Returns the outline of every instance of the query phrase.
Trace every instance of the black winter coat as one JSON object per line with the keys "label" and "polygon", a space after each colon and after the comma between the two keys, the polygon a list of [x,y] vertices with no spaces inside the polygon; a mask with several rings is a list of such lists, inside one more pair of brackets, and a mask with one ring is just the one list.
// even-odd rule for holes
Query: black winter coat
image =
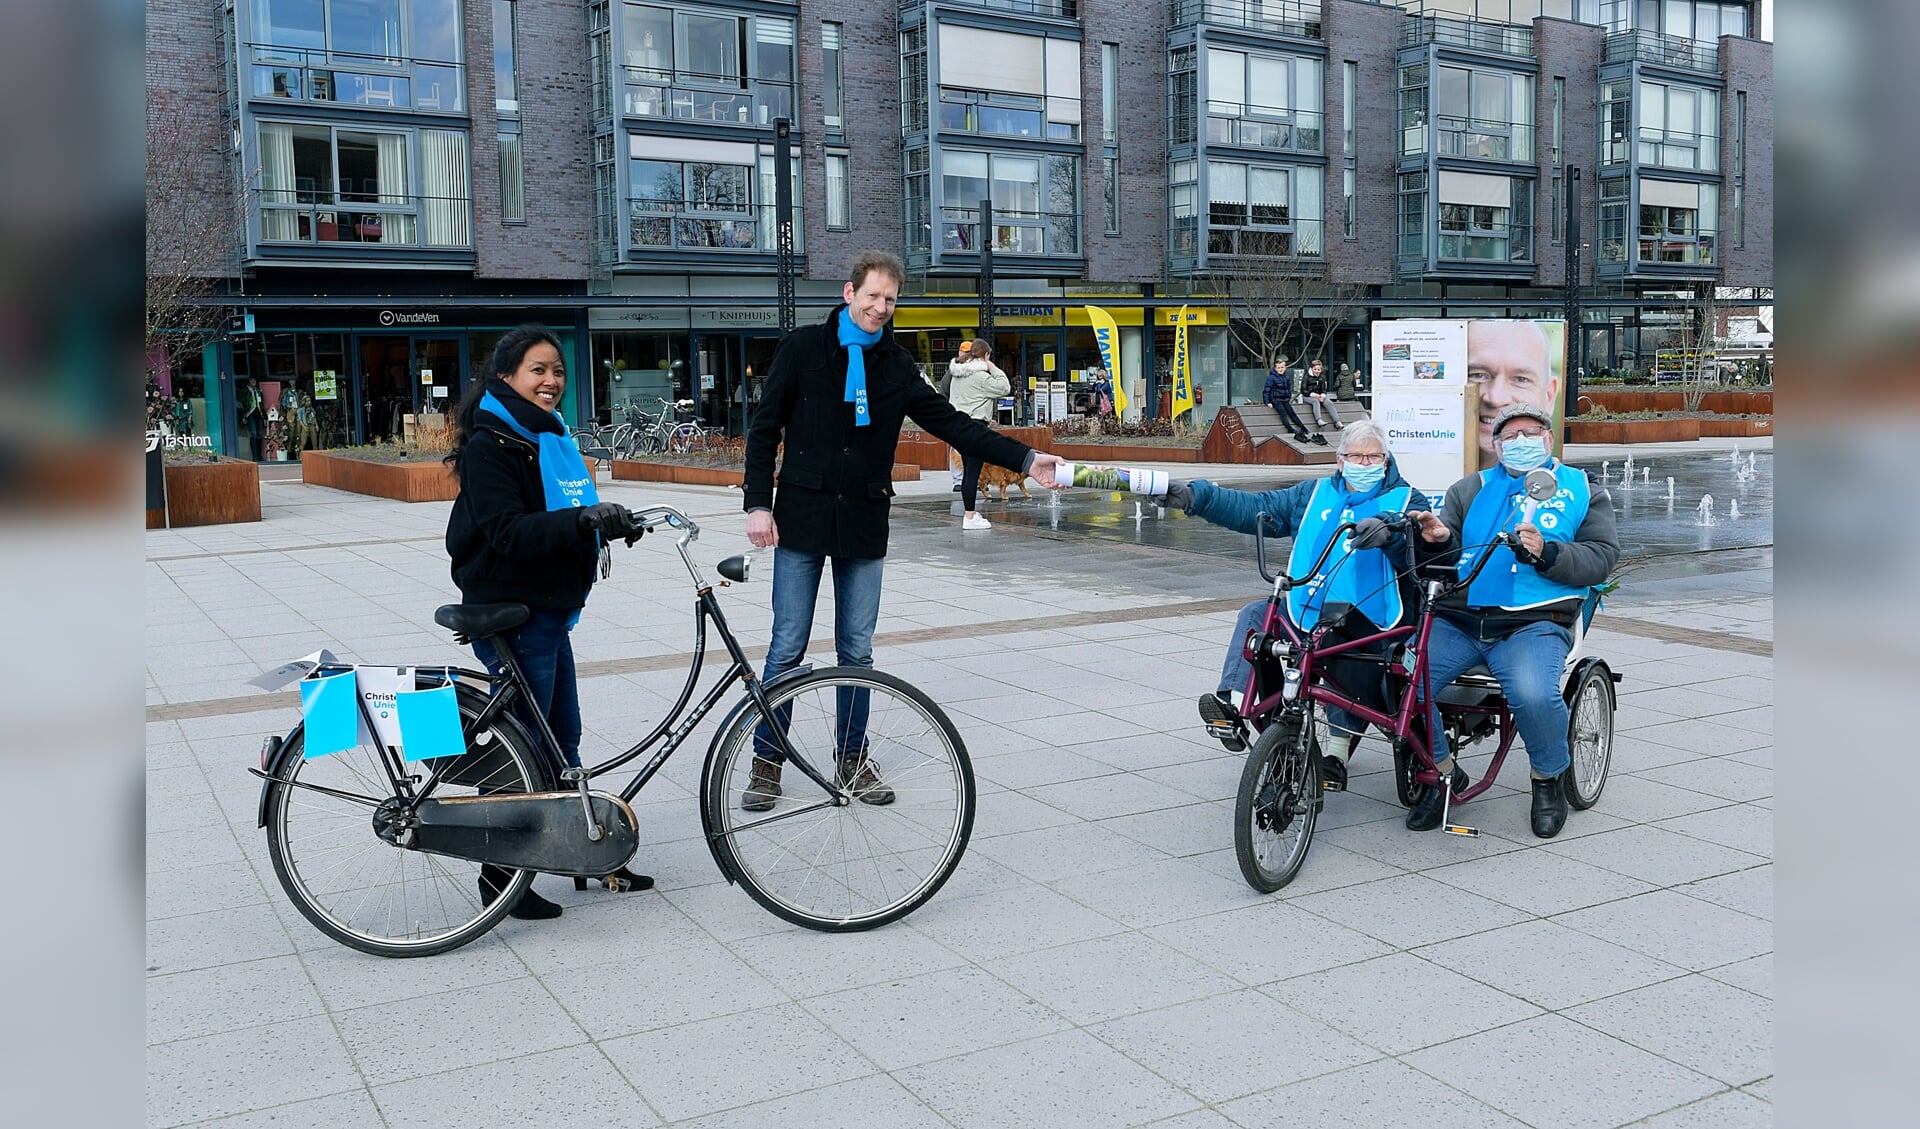
{"label": "black winter coat", "polygon": [[[484,412],[474,413],[475,430],[462,449],[456,468],[461,488],[453,504],[445,538],[453,579],[467,603],[513,602],[544,610],[573,610],[583,606],[593,581],[599,552],[595,535],[580,528],[577,510],[547,510],[536,447]],[[562,431],[557,419],[529,403],[496,378],[489,381],[489,389],[530,432]]]}
{"label": "black winter coat", "polygon": [[[903,421],[907,418],[967,455],[1013,470],[1023,470],[1033,449],[960,413],[922,379],[909,354],[894,341],[890,325],[865,355],[870,425],[856,428],[853,405],[844,399],[848,350],[837,342],[840,306],[820,324],[797,329],[780,345],[746,440],[744,509],[771,508],[783,547],[856,560],[886,556],[894,458]],[[785,443],[775,490],[775,452]]]}

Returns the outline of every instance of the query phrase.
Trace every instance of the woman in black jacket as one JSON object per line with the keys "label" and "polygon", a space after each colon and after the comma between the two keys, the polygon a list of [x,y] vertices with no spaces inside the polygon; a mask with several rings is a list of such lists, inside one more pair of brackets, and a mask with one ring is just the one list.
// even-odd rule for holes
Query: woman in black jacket
{"label": "woman in black jacket", "polygon": [[[447,458],[460,482],[445,535],[453,579],[466,603],[521,603],[530,609],[529,619],[506,636],[534,699],[518,703],[530,732],[539,732],[529,709],[542,713],[568,766],[577,766],[582,727],[570,631],[579,618],[605,546],[615,538],[637,539],[642,531],[625,506],[599,500],[590,474],[557,409],[568,378],[558,340],[542,326],[524,325],[503,336],[493,355],[490,378],[472,382],[457,412],[454,448]],[[528,889],[511,913],[516,918],[555,918],[562,909]],[[503,867],[481,867],[481,895],[490,903],[511,878]],[[475,640],[475,654],[497,676],[504,668],[491,641]],[[621,869],[608,885],[638,889],[651,888],[653,879]]]}

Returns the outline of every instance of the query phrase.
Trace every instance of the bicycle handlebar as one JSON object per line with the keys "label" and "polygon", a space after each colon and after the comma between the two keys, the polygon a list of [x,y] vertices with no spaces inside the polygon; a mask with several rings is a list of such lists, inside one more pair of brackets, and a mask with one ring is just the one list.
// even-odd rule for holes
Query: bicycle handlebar
{"label": "bicycle handlebar", "polygon": [[[1320,571],[1344,534],[1355,528],[1355,522],[1344,522],[1335,529],[1314,564],[1300,578],[1269,573],[1266,563],[1264,547],[1266,525],[1272,520],[1268,512],[1262,511],[1256,517],[1256,554],[1258,568],[1264,580],[1271,584],[1280,584],[1285,590],[1302,585]],[[1405,526],[1405,515],[1396,515],[1399,519],[1401,529]]]}

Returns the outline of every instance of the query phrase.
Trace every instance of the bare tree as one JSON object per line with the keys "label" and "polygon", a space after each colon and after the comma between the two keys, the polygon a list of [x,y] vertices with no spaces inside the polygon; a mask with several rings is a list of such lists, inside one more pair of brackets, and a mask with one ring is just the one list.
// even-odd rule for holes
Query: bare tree
{"label": "bare tree", "polygon": [[1297,345],[1294,361],[1321,355],[1337,328],[1362,308],[1364,287],[1325,284],[1308,272],[1313,269],[1284,259],[1246,256],[1236,268],[1211,273],[1196,281],[1196,289],[1227,296],[1242,315],[1231,319],[1231,331],[1241,348],[1266,366],[1274,356]]}
{"label": "bare tree", "polygon": [[152,90],[147,107],[147,210],[145,300],[145,352],[202,332],[218,318],[205,304],[219,280],[231,273],[232,253],[243,212],[223,174],[222,139],[217,125],[207,129],[180,101]]}
{"label": "bare tree", "polygon": [[1666,348],[1655,350],[1655,378],[1657,383],[1663,374],[1670,374],[1680,387],[1683,411],[1698,411],[1708,391],[1718,386],[1720,378],[1715,352],[1721,311],[1720,289],[1709,282],[1694,284],[1691,299],[1676,312],[1677,320],[1663,337]]}

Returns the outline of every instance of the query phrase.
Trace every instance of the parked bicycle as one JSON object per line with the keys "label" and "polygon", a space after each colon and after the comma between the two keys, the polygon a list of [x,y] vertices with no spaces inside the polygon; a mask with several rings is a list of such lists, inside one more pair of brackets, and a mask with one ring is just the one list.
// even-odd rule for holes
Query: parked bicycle
{"label": "parked bicycle", "polygon": [[[1258,891],[1273,893],[1293,880],[1306,859],[1324,799],[1319,760],[1328,733],[1322,708],[1335,705],[1384,730],[1393,749],[1397,795],[1404,807],[1413,805],[1421,785],[1438,786],[1425,702],[1434,690],[1427,677],[1427,648],[1436,606],[1442,598],[1470,585],[1494,554],[1482,553],[1467,577],[1429,576],[1420,581],[1417,614],[1411,623],[1355,638],[1336,640],[1332,633],[1345,614],[1338,606],[1323,607],[1318,627],[1304,633],[1283,614],[1289,590],[1310,583],[1355,525],[1339,525],[1314,564],[1301,577],[1270,573],[1266,564],[1264,513],[1257,522],[1256,555],[1259,572],[1274,587],[1263,625],[1242,641],[1253,666],[1241,713],[1258,736],[1248,754],[1236,800],[1234,827],[1236,856],[1245,880]],[[1566,773],[1568,803],[1583,811],[1598,801],[1609,769],[1617,676],[1603,659],[1585,654],[1585,634],[1599,603],[1598,592],[1590,592],[1573,627],[1574,642],[1561,678],[1569,707],[1571,764]],[[1492,673],[1478,666],[1433,695],[1455,757],[1485,737],[1497,736],[1497,746],[1479,782],[1445,792],[1441,828],[1449,834],[1477,836],[1479,830],[1454,821],[1451,808],[1485,793],[1499,775],[1518,728]],[[1388,706],[1384,711],[1351,697],[1325,676],[1330,661],[1362,659],[1383,669]],[[1418,526],[1402,515],[1386,515],[1389,526],[1412,538]]]}
{"label": "parked bicycle", "polygon": [[[966,748],[950,719],[929,697],[898,678],[871,669],[803,667],[763,683],[749,664],[709,583],[688,552],[700,528],[678,509],[661,505],[635,513],[646,528],[679,530],[676,547],[694,583],[695,649],[678,700],[651,732],[625,752],[590,768],[564,768],[544,716],[530,733],[512,707],[529,689],[505,635],[529,614],[520,604],[448,605],[434,616],[461,643],[488,637],[501,654],[503,675],[453,667],[415,668],[416,687],[456,686],[464,753],[408,763],[393,745],[368,744],[308,760],[303,725],[265,742],[257,775],[264,779],[259,812],[276,878],[301,914],[329,938],[376,956],[404,957],[446,953],[485,934],[504,917],[539,872],[574,876],[577,888],[626,864],[638,848],[634,797],[737,683],[742,687],[708,746],[701,798],[702,833],[720,871],[774,915],[823,932],[866,930],[898,920],[929,900],[955,871],[969,840],[975,812],[975,781]],[[756,756],[784,757],[786,793],[770,811],[746,812],[739,806]],[[689,710],[705,657],[709,621],[732,661],[717,683]],[[896,798],[884,806],[859,802],[860,763],[871,763]],[[618,796],[590,788],[590,782],[630,763],[659,747]],[[494,900],[482,904],[475,879],[482,863],[516,872]],[[733,556],[716,564],[723,586],[748,579],[751,557]],[[335,664],[314,671],[321,676],[353,669]]]}

